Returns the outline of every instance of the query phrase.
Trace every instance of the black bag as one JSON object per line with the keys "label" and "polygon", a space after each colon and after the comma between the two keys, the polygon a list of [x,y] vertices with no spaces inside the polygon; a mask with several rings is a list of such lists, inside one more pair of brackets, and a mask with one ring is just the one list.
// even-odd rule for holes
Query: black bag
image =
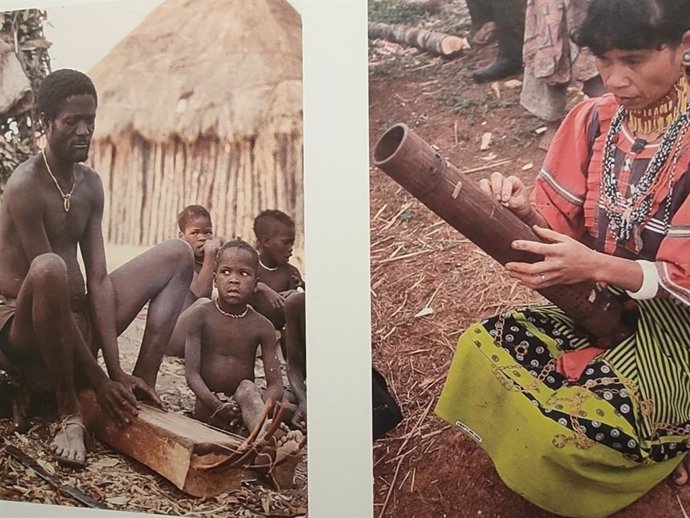
{"label": "black bag", "polygon": [[386,380],[376,369],[372,367],[372,397],[373,419],[373,441],[381,437],[394,428],[402,421],[403,417],[398,405],[391,395],[388,391]]}

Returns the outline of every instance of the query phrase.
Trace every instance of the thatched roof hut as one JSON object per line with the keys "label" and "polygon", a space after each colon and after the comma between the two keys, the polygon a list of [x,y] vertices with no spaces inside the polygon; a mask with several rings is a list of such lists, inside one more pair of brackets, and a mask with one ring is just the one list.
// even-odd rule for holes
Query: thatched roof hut
{"label": "thatched roof hut", "polygon": [[284,0],[166,0],[89,72],[100,95],[93,146],[93,165],[103,178],[106,193],[105,238],[112,243],[151,245],[176,234],[176,214],[187,204],[198,203],[210,209],[218,233],[227,238],[238,236],[253,242],[252,218],[263,209],[278,208],[294,217],[298,230],[297,253],[303,251],[302,98],[301,20],[298,13]]}

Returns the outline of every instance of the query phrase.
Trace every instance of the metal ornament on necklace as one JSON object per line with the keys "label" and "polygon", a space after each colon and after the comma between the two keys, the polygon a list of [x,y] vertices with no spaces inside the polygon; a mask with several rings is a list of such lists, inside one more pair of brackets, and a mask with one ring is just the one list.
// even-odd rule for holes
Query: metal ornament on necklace
{"label": "metal ornament on necklace", "polygon": [[73,193],[76,183],[76,179],[73,172],[73,182],[72,187],[69,193],[64,193],[57,180],[55,176],[54,176],[46,158],[45,149],[41,151],[46,168],[50,176],[54,182],[63,200],[63,205],[65,212],[69,212],[71,205],[71,197]]}
{"label": "metal ornament on necklace", "polygon": [[275,267],[269,267],[264,264],[259,257],[259,264],[265,269],[269,271],[276,271],[279,267],[280,269],[280,265],[279,265]]}
{"label": "metal ornament on necklace", "polygon": [[241,313],[237,314],[227,312],[221,309],[218,304],[217,298],[214,302],[215,306],[220,313],[226,317],[238,319],[246,316],[248,312],[249,306],[245,306],[245,310]]}
{"label": "metal ornament on necklace", "polygon": [[[602,176],[602,198],[604,209],[610,221],[610,229],[617,242],[624,246],[635,232],[641,232],[641,227],[647,219],[652,208],[653,194],[658,184],[657,179],[658,174],[666,163],[672,151],[676,148],[671,167],[673,169],[677,161],[679,151],[676,144],[682,140],[690,124],[690,108],[688,108],[675,119],[665,132],[661,143],[649,162],[646,169],[637,183],[630,188],[630,195],[626,197],[618,190],[618,178],[614,170],[616,151],[616,141],[627,111],[621,106],[613,117],[604,145]],[[671,171],[671,183],[673,176],[673,171]]]}

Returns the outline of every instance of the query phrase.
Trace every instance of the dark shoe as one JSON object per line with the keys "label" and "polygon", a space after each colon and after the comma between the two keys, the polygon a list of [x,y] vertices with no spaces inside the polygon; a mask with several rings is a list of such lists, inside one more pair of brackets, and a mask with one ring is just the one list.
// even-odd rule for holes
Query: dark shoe
{"label": "dark shoe", "polygon": [[476,70],[472,73],[472,79],[478,83],[485,83],[500,80],[522,72],[522,62],[518,59],[512,59],[498,56],[490,65]]}

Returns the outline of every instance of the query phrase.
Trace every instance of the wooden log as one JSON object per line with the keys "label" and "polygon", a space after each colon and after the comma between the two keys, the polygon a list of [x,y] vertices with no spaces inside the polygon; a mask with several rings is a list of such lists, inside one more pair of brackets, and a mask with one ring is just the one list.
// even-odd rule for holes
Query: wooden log
{"label": "wooden log", "polygon": [[212,429],[200,422],[175,413],[163,411],[143,404],[137,419],[128,426],[120,428],[101,411],[93,392],[82,392],[80,398],[88,428],[102,441],[117,450],[145,465],[168,480],[181,490],[193,496],[208,497],[238,489],[244,476],[251,472],[246,468],[223,465],[222,461],[230,456],[229,452],[237,450],[244,441],[242,437]]}
{"label": "wooden log", "polygon": [[468,39],[415,27],[409,27],[401,25],[392,25],[380,22],[368,23],[368,37],[371,39],[383,39],[405,45],[410,45],[433,54],[445,57],[450,57],[454,56],[462,51],[471,48],[467,40]]}
{"label": "wooden log", "polygon": [[[405,124],[397,124],[388,130],[380,139],[374,148],[373,163],[406,189],[415,197],[491,256],[502,264],[509,262],[536,262],[542,260],[542,256],[514,250],[510,244],[516,239],[540,241],[532,229],[501,204],[483,192]],[[633,317],[624,311],[623,304],[607,290],[599,290],[593,282],[547,287],[537,291],[564,311],[595,339],[596,346],[611,347],[630,335],[635,326]]]}

